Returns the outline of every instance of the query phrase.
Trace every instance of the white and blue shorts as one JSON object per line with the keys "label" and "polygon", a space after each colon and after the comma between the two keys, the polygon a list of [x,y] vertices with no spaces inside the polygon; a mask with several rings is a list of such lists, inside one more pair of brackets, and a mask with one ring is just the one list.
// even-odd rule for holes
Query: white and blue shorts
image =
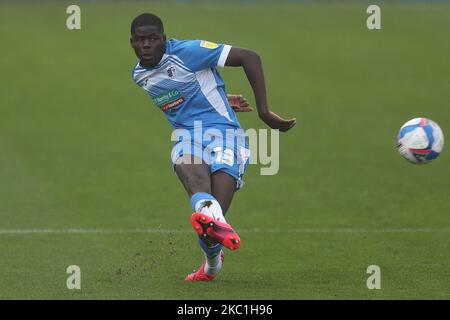
{"label": "white and blue shorts", "polygon": [[172,140],[176,141],[172,149],[171,156],[172,163],[174,168],[178,158],[184,155],[189,154],[201,159],[209,166],[211,174],[217,171],[222,171],[233,177],[236,181],[236,189],[241,189],[244,183],[243,176],[249,162],[250,152],[247,139],[242,129],[204,128],[202,131],[182,129],[176,129],[172,135]]}

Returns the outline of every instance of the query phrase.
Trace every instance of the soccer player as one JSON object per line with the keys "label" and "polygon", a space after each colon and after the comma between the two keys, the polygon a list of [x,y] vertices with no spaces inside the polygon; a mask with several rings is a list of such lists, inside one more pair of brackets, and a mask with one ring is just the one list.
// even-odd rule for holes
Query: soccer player
{"label": "soccer player", "polygon": [[[172,150],[172,160],[176,174],[189,195],[192,208],[191,224],[197,234],[200,246],[204,252],[206,259],[199,270],[188,275],[185,280],[190,281],[209,281],[214,279],[221,269],[224,255],[222,250],[223,246],[231,250],[237,250],[241,243],[238,235],[226,220],[225,215],[229,208],[234,194],[243,184],[242,178],[250,156],[248,146],[236,115],[235,111],[252,111],[242,96],[227,96],[223,80],[218,72],[217,67],[243,67],[254,94],[258,115],[270,128],[287,131],[297,123],[295,118],[286,120],[270,111],[267,103],[265,83],[261,60],[258,54],[251,50],[200,40],[186,40],[166,39],[161,18],[149,13],[145,13],[138,16],[132,21],[130,42],[139,60],[133,68],[132,77],[136,84],[144,89],[163,112],[173,127],[177,139]],[[224,141],[224,137],[232,141],[231,146]],[[231,106],[228,100],[232,100],[235,110]]]}

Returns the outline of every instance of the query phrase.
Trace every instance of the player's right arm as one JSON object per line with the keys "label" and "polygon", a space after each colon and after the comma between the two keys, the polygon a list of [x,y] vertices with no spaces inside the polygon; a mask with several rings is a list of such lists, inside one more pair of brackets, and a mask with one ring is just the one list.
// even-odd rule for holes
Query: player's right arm
{"label": "player's right arm", "polygon": [[251,50],[232,46],[224,66],[239,66],[243,67],[254,94],[257,109],[260,119],[273,129],[278,129],[281,131],[286,131],[293,127],[296,123],[296,118],[289,119],[285,119],[270,111],[268,106],[265,82],[261,58],[257,53]]}

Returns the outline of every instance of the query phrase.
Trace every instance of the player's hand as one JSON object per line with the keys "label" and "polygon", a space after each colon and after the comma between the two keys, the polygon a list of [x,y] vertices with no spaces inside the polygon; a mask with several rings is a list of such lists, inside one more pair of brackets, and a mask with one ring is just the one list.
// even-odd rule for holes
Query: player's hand
{"label": "player's hand", "polygon": [[296,118],[288,119],[284,119],[279,116],[273,112],[269,111],[268,112],[261,114],[260,113],[260,117],[270,128],[274,129],[278,129],[283,132],[285,132],[295,126],[296,122]]}
{"label": "player's hand", "polygon": [[248,103],[246,99],[243,95],[229,94],[228,93],[227,98],[229,103],[235,112],[249,112],[253,111],[253,110]]}

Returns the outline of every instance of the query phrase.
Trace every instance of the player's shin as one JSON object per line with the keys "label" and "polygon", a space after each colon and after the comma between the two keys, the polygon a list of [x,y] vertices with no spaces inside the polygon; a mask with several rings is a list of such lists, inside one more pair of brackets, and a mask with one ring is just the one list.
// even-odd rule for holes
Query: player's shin
{"label": "player's shin", "polygon": [[200,246],[204,252],[206,258],[206,262],[204,270],[208,275],[213,276],[217,275],[221,269],[222,267],[222,260],[220,256],[221,251],[222,247],[219,243],[211,247],[210,247],[204,242],[200,236],[199,235],[198,239]]}

